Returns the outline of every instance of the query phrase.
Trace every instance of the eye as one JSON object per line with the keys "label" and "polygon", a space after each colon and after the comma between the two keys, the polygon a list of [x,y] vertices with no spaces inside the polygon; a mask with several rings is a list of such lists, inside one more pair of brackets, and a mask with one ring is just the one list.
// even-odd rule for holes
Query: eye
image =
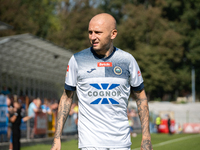
{"label": "eye", "polygon": [[99,31],[95,31],[96,34],[101,34],[103,32]]}

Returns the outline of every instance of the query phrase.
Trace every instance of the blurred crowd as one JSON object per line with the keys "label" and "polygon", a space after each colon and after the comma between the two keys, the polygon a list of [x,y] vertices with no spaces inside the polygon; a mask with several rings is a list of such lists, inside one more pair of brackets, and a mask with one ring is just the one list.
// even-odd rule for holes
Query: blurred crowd
{"label": "blurred crowd", "polygon": [[[2,89],[4,90],[0,91],[0,95],[2,95],[6,97],[7,107],[7,112],[6,114],[8,123],[7,130],[7,135],[0,135],[0,142],[10,142],[9,150],[16,150],[20,149],[20,137],[21,139],[20,125],[25,122],[26,122],[27,135],[29,136],[28,139],[36,138],[39,136],[34,134],[35,119],[36,113],[44,113],[48,115],[48,116],[52,116],[53,112],[55,115],[58,109],[58,105],[59,101],[55,99],[48,99],[46,98],[42,99],[38,97],[36,98],[32,97],[24,96],[11,95],[10,91],[8,89],[4,88]],[[73,116],[74,120],[75,120],[75,124],[77,124],[78,116],[78,107],[77,103],[73,103],[69,115]],[[46,137],[48,135],[47,134],[42,136],[42,137]],[[47,131],[48,129],[48,125],[47,127]],[[46,118],[49,119],[49,117]],[[53,121],[52,118],[51,121]]]}

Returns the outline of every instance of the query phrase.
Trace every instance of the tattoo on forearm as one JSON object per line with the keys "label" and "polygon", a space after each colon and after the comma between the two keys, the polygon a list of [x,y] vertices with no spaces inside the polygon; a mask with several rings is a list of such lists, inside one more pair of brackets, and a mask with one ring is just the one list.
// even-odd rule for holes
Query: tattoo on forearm
{"label": "tattoo on forearm", "polygon": [[[61,118],[62,114],[62,110],[63,112],[62,108],[62,104],[59,104],[59,108],[57,118],[57,123],[56,127],[55,138],[60,138],[61,133],[60,135],[61,131],[61,126],[62,122],[63,122]],[[60,101],[60,103],[61,103],[61,102]]]}
{"label": "tattoo on forearm", "polygon": [[55,141],[53,141],[51,149],[52,148],[53,148],[55,144]]}
{"label": "tattoo on forearm", "polygon": [[143,150],[152,150],[152,147],[151,140],[144,140],[142,144],[142,146]]}
{"label": "tattoo on forearm", "polygon": [[146,139],[143,140],[141,144],[141,146],[142,150],[152,150],[152,146],[151,141],[149,129],[149,114],[148,103],[146,95],[144,92],[142,94],[141,91],[135,93],[137,106],[138,110],[139,117],[141,122],[142,132],[143,135]]}
{"label": "tattoo on forearm", "polygon": [[65,122],[68,116],[70,110],[71,104],[71,102],[68,102],[66,101],[67,97],[65,91],[63,95],[64,96],[62,96],[59,104],[59,108],[57,118],[56,130],[55,134],[55,138],[59,139],[61,137],[62,133],[62,129]]}
{"label": "tattoo on forearm", "polygon": [[135,93],[137,106],[138,108],[138,113],[140,118],[142,130],[143,135],[144,134],[148,134],[149,132],[149,111],[148,107],[147,98],[140,98],[138,93]]}
{"label": "tattoo on forearm", "polygon": [[63,114],[63,118],[64,124],[68,116],[70,110],[71,104],[66,104],[65,102],[64,107]]}

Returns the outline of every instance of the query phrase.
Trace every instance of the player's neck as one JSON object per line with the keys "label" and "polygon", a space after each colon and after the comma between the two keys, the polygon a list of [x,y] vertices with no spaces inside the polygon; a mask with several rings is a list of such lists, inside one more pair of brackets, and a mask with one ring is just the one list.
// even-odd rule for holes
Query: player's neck
{"label": "player's neck", "polygon": [[104,59],[105,58],[109,57],[112,53],[114,49],[113,44],[112,47],[108,48],[110,49],[105,53]]}
{"label": "player's neck", "polygon": [[108,50],[104,50],[103,54],[101,50],[101,52],[97,52],[96,50],[96,52],[101,58],[105,58],[109,57],[112,53],[114,49],[114,46],[113,45],[111,46],[110,47]]}

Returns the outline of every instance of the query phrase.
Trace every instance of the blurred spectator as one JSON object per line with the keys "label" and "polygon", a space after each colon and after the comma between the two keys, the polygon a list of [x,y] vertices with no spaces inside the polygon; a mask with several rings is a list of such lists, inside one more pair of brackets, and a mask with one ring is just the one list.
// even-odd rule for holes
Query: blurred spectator
{"label": "blurred spectator", "polygon": [[58,102],[55,100],[54,100],[51,105],[51,108],[52,112],[56,112],[58,109]]}
{"label": "blurred spectator", "polygon": [[172,134],[171,130],[170,126],[171,128],[171,119],[169,114],[168,117],[168,129],[170,136]]}
{"label": "blurred spectator", "polygon": [[73,103],[70,110],[69,115],[73,117],[73,121],[74,119],[76,126],[78,122],[78,104],[77,103]]}
{"label": "blurred spectator", "polygon": [[41,112],[40,106],[41,104],[41,100],[38,98],[34,99],[33,100],[30,104],[28,110],[28,116],[32,116],[34,118],[36,112]]}
{"label": "blurred spectator", "polygon": [[178,134],[182,133],[183,130],[180,124],[181,123],[176,123],[175,126],[176,133]]}
{"label": "blurred spectator", "polygon": [[159,132],[159,127],[161,123],[161,117],[159,116],[157,116],[156,120],[157,132],[158,134]]}
{"label": "blurred spectator", "polygon": [[28,116],[31,117],[30,122],[29,130],[30,134],[30,138],[33,138],[34,136],[34,129],[33,131],[34,125],[35,113],[37,112],[41,112],[40,105],[41,105],[41,101],[38,97],[37,99],[33,99],[33,100],[30,104],[28,110]]}
{"label": "blurred spectator", "polygon": [[137,135],[134,131],[134,121],[133,117],[136,117],[136,113],[134,109],[127,109],[128,120],[130,129],[130,133],[132,137],[136,137]]}
{"label": "blurred spectator", "polygon": [[[22,108],[21,103],[20,103],[16,101],[14,103],[14,108],[10,108],[9,112],[10,110],[10,119],[9,119],[11,122],[15,120],[15,123],[17,121],[19,124],[19,120],[17,120],[16,121],[14,117],[16,115],[16,111],[19,109],[20,109],[22,113]],[[11,133],[10,139],[9,150],[16,150],[12,148],[15,146],[17,146],[13,144],[13,138],[16,138],[16,137],[14,134],[15,137],[13,137],[13,133],[14,132],[12,132],[12,135]],[[21,115],[21,119],[22,118],[20,121],[22,122],[20,124],[29,120],[30,118],[31,120],[31,116],[27,116],[23,118],[22,117]],[[14,127],[16,129],[14,129],[16,132],[18,128],[17,127],[17,126]],[[12,129],[12,131],[13,131],[13,129],[13,128],[11,125]],[[21,132],[18,133],[21,135]],[[22,114],[21,112],[20,115]]]}
{"label": "blurred spectator", "polygon": [[10,117],[10,115],[13,111],[13,106],[11,105],[11,101],[9,97],[7,97],[7,102],[8,112],[7,116]]}
{"label": "blurred spectator", "polygon": [[37,98],[36,106],[40,113],[42,111],[41,108],[41,106],[42,102],[40,98]]}
{"label": "blurred spectator", "polygon": [[6,86],[4,86],[2,92],[1,90],[1,94],[5,95],[9,95],[10,93],[10,92]]}
{"label": "blurred spectator", "polygon": [[49,105],[50,107],[48,99],[45,98],[44,100],[44,104],[42,105],[41,106],[42,112],[44,113],[48,113],[50,116],[52,114],[51,107],[50,109]]}
{"label": "blurred spectator", "polygon": [[22,117],[25,117],[27,115],[26,110],[26,105],[23,97],[20,97],[18,100],[19,104],[20,102],[21,108],[21,113]]}
{"label": "blurred spectator", "polygon": [[8,112],[7,117],[8,115],[8,124],[7,135],[7,139],[8,141],[11,137],[11,135],[12,129],[11,131],[12,124],[9,119],[9,118],[13,116],[11,115],[15,112],[14,111],[13,107],[11,103],[11,99],[7,96],[7,100]]}
{"label": "blurred spectator", "polygon": [[21,119],[22,119],[21,114],[21,107],[18,101],[15,101],[13,105],[14,105],[14,114],[10,119],[10,120],[12,123],[12,136],[13,150],[20,150],[20,139],[21,135],[20,131]]}

